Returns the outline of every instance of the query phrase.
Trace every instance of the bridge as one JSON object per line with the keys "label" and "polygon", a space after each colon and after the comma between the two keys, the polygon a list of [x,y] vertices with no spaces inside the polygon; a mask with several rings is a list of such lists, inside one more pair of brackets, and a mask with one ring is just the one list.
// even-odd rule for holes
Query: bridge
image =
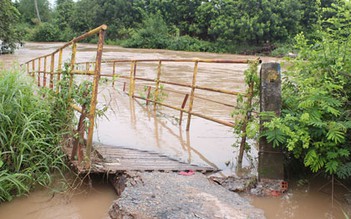
{"label": "bridge", "polygon": [[[254,82],[250,82],[246,88],[243,84],[237,88],[232,84],[219,84],[211,85],[207,82],[216,78],[215,74],[210,78],[202,76],[203,71],[212,72],[206,64],[229,65],[243,65],[243,69],[247,69],[250,63],[260,63],[260,60],[187,59],[111,59],[107,60],[103,59],[104,43],[104,36],[107,29],[105,24],[70,41],[49,54],[32,59],[25,63],[27,73],[35,78],[39,87],[46,87],[58,92],[63,92],[62,81],[67,79],[70,92],[76,86],[81,86],[89,88],[86,92],[81,93],[80,99],[88,100],[83,102],[72,99],[71,106],[78,114],[79,120],[76,126],[75,135],[70,136],[71,142],[62,146],[77,172],[81,174],[97,172],[98,173],[113,173],[130,170],[149,171],[177,171],[192,170],[204,172],[219,171],[215,166],[201,166],[179,161],[158,153],[143,150],[97,144],[94,143],[94,130],[97,117],[101,110],[97,103],[103,103],[99,94],[102,88],[111,87],[135,100],[144,101],[144,106],[149,110],[155,112],[165,108],[178,112],[177,121],[179,126],[184,126],[187,132],[191,131],[191,125],[192,117],[197,117],[230,127],[236,126],[229,114],[224,116],[211,112],[217,108],[228,108],[229,112],[234,108],[238,107],[235,100],[239,97],[245,99],[244,115],[241,121],[242,127],[239,162],[241,164],[246,142],[246,127],[251,115],[259,112],[252,111],[252,101],[254,97]],[[267,92],[260,91],[266,95],[261,100],[261,110],[279,112],[279,97],[275,99],[276,94],[269,96],[273,88],[280,86],[279,65],[269,63],[260,69],[264,79],[261,83]],[[281,153],[266,142],[261,142],[260,153],[262,162],[261,171],[268,178],[282,178],[283,175]],[[78,43],[91,37],[97,37],[95,61],[78,59]],[[187,69],[187,73],[178,81],[166,74],[176,66],[182,66]],[[199,105],[208,106],[208,110],[204,111]],[[69,57],[69,61],[64,63],[65,54]],[[270,164],[266,160],[273,160]]]}

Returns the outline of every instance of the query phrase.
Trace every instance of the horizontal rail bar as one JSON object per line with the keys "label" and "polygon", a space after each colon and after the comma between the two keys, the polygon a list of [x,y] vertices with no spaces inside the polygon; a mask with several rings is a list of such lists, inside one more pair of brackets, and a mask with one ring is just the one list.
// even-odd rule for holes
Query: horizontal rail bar
{"label": "horizontal rail bar", "polygon": [[[215,92],[227,94],[232,95],[238,95],[243,94],[243,93],[235,91],[231,91],[220,89],[210,88],[202,86],[197,85],[193,87],[201,90],[203,90]],[[187,87],[191,88],[193,86],[189,84],[187,84],[179,83],[162,80],[161,80],[158,82],[165,84],[174,85],[178,86]],[[152,79],[137,77],[135,77],[136,80],[146,81],[150,82],[154,82],[156,80]]]}
{"label": "horizontal rail bar", "polygon": [[24,63],[26,64],[32,61],[43,58],[53,55],[57,53],[61,50],[64,49],[69,46],[82,40],[100,32],[100,30],[105,30],[107,29],[107,25],[103,25],[105,24],[102,25],[79,36],[73,39],[69,42],[60,47],[53,52],[49,54],[38,57],[37,57],[26,62]]}
{"label": "horizontal rail bar", "polygon": [[142,97],[134,95],[133,97],[139,99],[146,100],[150,102],[153,102],[159,105],[160,105],[176,110],[184,112],[189,114],[192,115],[208,120],[221,124],[226,126],[233,127],[235,124],[231,122],[226,121],[218,119],[208,116],[204,115],[200,113],[193,112],[189,112],[188,110],[177,107],[167,104],[156,101]]}
{"label": "horizontal rail bar", "polygon": [[[204,100],[215,103],[230,107],[236,107],[236,106],[231,104],[225,103],[218,101],[214,100],[204,97],[202,97],[198,95],[194,95],[195,98]],[[185,95],[189,93],[185,92],[184,92],[171,89],[163,88],[164,91],[166,91],[178,94]],[[154,88],[155,90],[155,87],[151,85],[150,87]]]}
{"label": "horizontal rail bar", "polygon": [[75,104],[70,104],[71,107],[75,110],[81,113],[82,115],[83,113],[83,112],[82,108]]}
{"label": "horizontal rail bar", "polygon": [[[240,60],[224,59],[124,59],[112,60],[108,60],[102,61],[102,64],[115,63],[121,63],[140,62],[160,62],[158,61],[165,62],[193,62],[212,63],[219,63],[238,64],[247,64],[253,61],[258,60],[260,64],[263,61],[259,58],[257,59],[244,59]],[[94,62],[78,62],[77,65],[86,64],[94,64]]]}
{"label": "horizontal rail bar", "polygon": [[94,71],[79,70],[72,70],[71,72],[72,74],[87,75],[94,75]]}

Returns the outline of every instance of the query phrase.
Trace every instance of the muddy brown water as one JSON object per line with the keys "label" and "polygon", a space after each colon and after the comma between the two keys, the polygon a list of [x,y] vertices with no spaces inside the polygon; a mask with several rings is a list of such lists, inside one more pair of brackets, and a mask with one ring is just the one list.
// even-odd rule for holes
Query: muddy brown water
{"label": "muddy brown water", "polygon": [[[192,118],[190,132],[185,132],[185,120],[182,126],[178,126],[179,112],[165,108],[155,113],[147,109],[145,101],[135,101],[128,98],[121,90],[122,85],[117,83],[114,88],[109,81],[100,85],[99,100],[101,109],[104,103],[109,106],[104,116],[98,119],[94,137],[95,143],[127,147],[158,152],[185,162],[201,165],[207,165],[221,169],[223,175],[235,175],[235,167],[237,148],[231,146],[238,141],[231,128],[196,117]],[[18,198],[9,203],[0,204],[0,218],[85,218],[90,219],[106,218],[106,212],[112,200],[116,198],[112,189],[107,185],[100,185],[96,189],[70,196],[64,195],[56,195],[52,198],[52,194],[49,190],[35,191],[27,197]],[[344,218],[341,210],[341,206],[332,208],[330,197],[324,193],[303,189],[293,188],[287,196],[275,198],[259,198],[249,197],[256,207],[264,209],[268,218]],[[159,50],[127,49],[114,46],[105,46],[103,59],[141,59],[186,58],[223,59],[253,59],[258,57],[224,54],[182,52]],[[218,64],[208,64],[200,63],[198,76],[200,85],[226,89],[243,91],[243,72],[248,65]],[[15,62],[22,63],[35,57],[47,54],[58,48],[63,43],[26,43],[24,47],[18,50],[13,55],[0,55],[0,60],[6,68]],[[177,80],[185,82],[191,80],[193,64],[165,64],[163,68],[165,80]],[[226,120],[230,120],[231,108],[198,101],[194,106],[195,111],[211,115]],[[93,52],[96,46],[89,44],[78,44],[77,61],[93,61],[95,57]],[[257,156],[257,151],[254,146],[250,154],[244,158],[244,166],[250,172],[255,172]],[[157,66],[150,64],[138,65],[138,70],[152,77]],[[231,104],[235,104],[235,98],[222,96],[217,96],[221,102],[225,101]],[[70,51],[64,51],[64,60],[69,61]],[[120,71],[129,72],[130,64],[129,66],[119,67]],[[175,101],[175,95],[171,95],[166,98],[169,102]],[[277,59],[264,57],[262,61],[277,61]],[[104,68],[111,70],[111,65]]]}

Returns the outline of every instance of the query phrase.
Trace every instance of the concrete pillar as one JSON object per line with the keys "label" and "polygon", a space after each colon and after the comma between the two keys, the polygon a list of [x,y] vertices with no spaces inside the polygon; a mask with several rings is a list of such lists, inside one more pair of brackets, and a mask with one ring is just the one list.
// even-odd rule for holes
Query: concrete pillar
{"label": "concrete pillar", "polygon": [[[261,65],[260,76],[261,81],[260,84],[261,93],[260,96],[260,111],[263,112],[272,111],[279,116],[281,112],[282,101],[281,92],[281,78],[280,63],[264,63]],[[267,142],[266,138],[262,137],[259,141],[259,154],[258,175],[259,181],[266,179],[279,180],[284,180],[284,157],[281,148],[273,148],[273,144]],[[266,120],[261,119],[260,124],[260,132],[263,128],[262,125]]]}

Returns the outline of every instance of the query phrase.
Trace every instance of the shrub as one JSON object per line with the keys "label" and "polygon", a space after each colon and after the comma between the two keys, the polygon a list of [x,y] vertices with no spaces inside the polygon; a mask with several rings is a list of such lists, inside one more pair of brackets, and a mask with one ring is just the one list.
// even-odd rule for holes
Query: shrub
{"label": "shrub", "polygon": [[308,40],[303,34],[297,35],[295,46],[298,52],[297,59],[290,61],[291,65],[284,74],[283,87],[283,108],[281,118],[275,118],[264,126],[268,129],[264,135],[276,146],[281,145],[293,156],[299,159],[314,172],[321,171],[331,175],[335,174],[340,178],[346,178],[351,176],[351,100],[351,73],[351,51],[347,48],[351,47],[351,36],[350,27],[351,16],[350,12],[351,4],[348,2],[341,6],[333,5],[336,16],[321,21],[329,27],[319,31],[320,39]]}
{"label": "shrub", "polygon": [[53,42],[58,41],[59,38],[60,40],[60,33],[57,27],[50,23],[43,23],[36,27],[31,40],[41,42]]}
{"label": "shrub", "polygon": [[138,29],[133,33],[130,39],[126,40],[122,45],[126,47],[145,48],[163,49],[168,47],[170,36],[167,25],[160,14],[152,14],[147,17],[143,22],[142,28]]}

